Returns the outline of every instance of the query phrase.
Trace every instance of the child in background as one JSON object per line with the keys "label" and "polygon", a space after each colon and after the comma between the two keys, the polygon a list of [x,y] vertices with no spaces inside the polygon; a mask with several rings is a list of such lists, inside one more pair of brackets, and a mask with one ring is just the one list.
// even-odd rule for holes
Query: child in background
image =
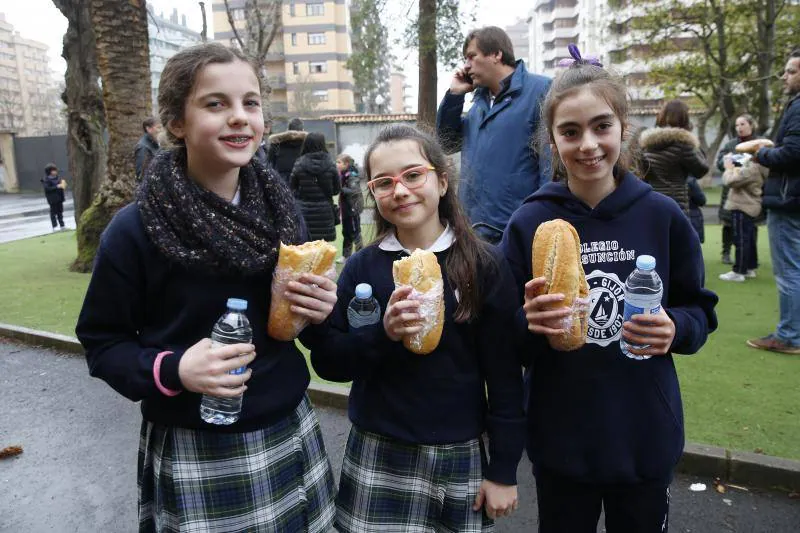
{"label": "child in background", "polygon": [[[629,126],[626,87],[598,64],[582,60],[576,47],[570,46],[575,62],[555,79],[543,106],[544,141],[552,146],[557,180],[542,187],[523,204],[511,218],[501,243],[519,288],[520,331],[526,333],[523,352],[531,371],[528,410],[528,451],[536,476],[540,532],[595,533],[602,508],[608,533],[662,532],[667,530],[670,480],[684,445],[683,416],[680,393],[672,353],[696,353],[717,325],[714,310],[718,297],[704,288],[704,266],[699,240],[685,214],[675,201],[658,193],[628,170],[632,154],[621,152],[624,133]],[[550,308],[565,297],[560,294],[534,296],[546,278],[532,279],[531,242],[539,224],[559,217],[575,226],[581,242],[581,256],[590,289],[589,325],[586,345],[572,352],[553,351],[545,336],[563,333],[562,319],[571,314],[571,308]],[[653,255],[663,284],[662,310],[657,315],[636,315],[623,324],[624,283],[641,254]],[[630,353],[653,356],[643,361],[624,356],[619,349],[620,334],[630,343],[648,345]]]}
{"label": "child in background", "polygon": [[[281,243],[301,243],[306,232],[286,182],[253,157],[265,131],[258,73],[239,50],[215,43],[186,48],[169,59],[162,73],[159,91],[160,118],[175,148],[157,153],[146,172],[135,202],[120,210],[103,234],[76,332],[85,349],[91,375],[102,379],[131,401],[141,401],[143,418],[138,456],[139,528],[140,532],[216,531],[327,532],[333,522],[335,487],[318,422],[305,392],[310,378],[305,359],[293,342],[279,342],[266,336],[273,273]],[[325,277],[307,274],[289,285],[293,311],[308,318],[312,324],[323,324],[334,305],[336,285]],[[213,347],[208,335],[230,297],[246,298],[253,331],[253,343]],[[203,423],[198,410],[203,393],[224,398],[244,395],[240,419],[229,427]],[[315,335],[318,328],[310,325],[300,339]],[[243,375],[229,372],[247,366]]]}
{"label": "child in background", "polygon": [[336,262],[342,263],[347,260],[354,250],[359,251],[363,246],[362,240],[360,215],[363,210],[364,202],[359,172],[352,157],[346,154],[340,154],[336,161],[337,169],[340,177],[341,189],[339,204],[341,210],[342,230],[343,234],[342,255]]}
{"label": "child in background", "polygon": [[[517,507],[516,471],[524,441],[521,368],[515,354],[513,319],[516,308],[513,281],[507,265],[495,248],[480,241],[472,231],[456,199],[444,153],[434,139],[409,125],[394,125],[382,130],[365,155],[365,170],[376,206],[377,241],[349,258],[340,276],[337,305],[331,317],[329,334],[311,346],[311,363],[322,378],[342,382],[353,381],[348,410],[353,425],[347,442],[337,502],[336,528],[343,532],[424,531],[481,532],[489,529],[495,517],[505,516]],[[419,303],[408,287],[395,289],[392,272],[393,262],[421,248],[435,253],[441,267],[444,284],[445,319],[439,346],[428,355],[418,355],[404,348],[402,337],[421,331]],[[369,283],[384,313],[381,323],[350,329],[347,318],[348,305],[358,283]],[[490,459],[486,461],[480,435],[488,431]]]}
{"label": "child in background", "polygon": [[65,229],[65,224],[63,218],[63,206],[65,198],[66,181],[59,176],[57,166],[51,163],[45,166],[45,176],[41,181],[43,185],[46,199],[49,205],[50,211],[50,218],[53,231],[60,227],[60,229]]}
{"label": "child in background", "polygon": [[733,243],[735,247],[735,258],[732,271],[719,275],[719,279],[725,281],[742,282],[749,278],[755,278],[758,265],[758,260],[756,248],[756,228],[755,221],[761,213],[762,207],[761,197],[763,184],[769,173],[769,169],[758,164],[755,160],[750,160],[736,166],[732,157],[729,153],[723,157],[724,172],[722,177],[723,183],[729,189],[724,208],[730,212],[733,231]]}

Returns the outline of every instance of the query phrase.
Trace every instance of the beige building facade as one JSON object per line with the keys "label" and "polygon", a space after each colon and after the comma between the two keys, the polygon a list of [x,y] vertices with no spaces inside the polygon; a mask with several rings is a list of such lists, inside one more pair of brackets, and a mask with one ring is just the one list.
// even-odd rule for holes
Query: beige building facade
{"label": "beige building facade", "polygon": [[47,55],[48,47],[43,43],[22,37],[6,19],[4,14],[0,12],[0,129],[25,137],[65,133],[66,128],[62,110],[63,106],[59,98],[60,90],[54,74],[50,69]]}
{"label": "beige building facade", "polygon": [[[267,57],[266,69],[273,92],[271,102],[274,118],[278,121],[292,116],[315,117],[327,114],[354,113],[353,80],[352,74],[345,64],[352,53],[349,23],[349,9],[346,0],[284,0],[282,8],[283,27],[272,46]],[[223,0],[213,0],[212,9],[215,40],[229,45],[234,37]],[[244,0],[228,0],[237,30],[243,30],[245,26]],[[244,32],[240,31],[240,36],[244,37]]]}

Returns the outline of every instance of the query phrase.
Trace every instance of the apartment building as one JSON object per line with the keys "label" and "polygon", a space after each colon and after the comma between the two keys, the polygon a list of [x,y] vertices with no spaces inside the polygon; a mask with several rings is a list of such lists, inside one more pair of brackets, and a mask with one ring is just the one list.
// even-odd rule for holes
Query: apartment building
{"label": "apartment building", "polygon": [[513,25],[504,28],[511,41],[514,53],[515,59],[521,59],[525,61],[526,67],[530,68],[531,62],[529,33],[530,29],[530,18],[517,20]]}
{"label": "apartment building", "polygon": [[148,5],[149,16],[148,21],[149,53],[153,114],[158,115],[158,91],[161,74],[168,59],[181,49],[197,44],[202,41],[200,33],[189,29],[186,22],[186,15],[179,15],[178,11],[174,8],[168,19],[162,14],[157,15],[153,12],[152,7]]}
{"label": "apartment building", "polygon": [[[353,75],[346,67],[346,62],[352,52],[349,27],[349,9],[347,0],[284,0],[282,8],[283,26],[267,57],[266,70],[272,89],[271,105],[275,121],[281,121],[294,114],[306,117],[355,112]],[[223,0],[212,0],[214,40],[230,45],[234,36]],[[228,0],[237,30],[245,28],[244,0]]]}
{"label": "apartment building", "polygon": [[9,131],[21,137],[40,136],[65,132],[66,124],[62,109],[63,105],[60,99],[60,86],[54,74],[50,69],[47,55],[48,47],[43,43],[22,37],[6,19],[4,14],[0,12],[0,131]]}
{"label": "apartment building", "polygon": [[390,97],[389,108],[391,113],[396,114],[403,114],[410,113],[411,106],[408,102],[412,96],[408,92],[410,86],[407,82],[406,76],[403,72],[396,70],[391,73],[390,86]]}
{"label": "apartment building", "polygon": [[615,0],[536,0],[529,21],[529,35],[531,55],[530,70],[552,77],[556,74],[559,60],[571,58],[566,46],[574,42],[584,55],[592,55],[598,57],[602,63],[624,77],[632,100],[632,113],[637,114],[652,114],[663,98],[662,89],[646,84],[648,69],[646,58],[649,48],[640,35],[631,29],[630,22],[642,13],[642,8],[633,8]]}

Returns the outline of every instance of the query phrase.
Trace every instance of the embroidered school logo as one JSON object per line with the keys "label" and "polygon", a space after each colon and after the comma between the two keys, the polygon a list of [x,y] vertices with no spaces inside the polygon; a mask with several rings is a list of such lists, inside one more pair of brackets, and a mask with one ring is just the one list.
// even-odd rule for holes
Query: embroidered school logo
{"label": "embroidered school logo", "polygon": [[605,346],[618,339],[623,321],[624,291],[624,284],[615,273],[606,273],[599,270],[595,270],[586,276],[589,287],[589,321],[587,342]]}

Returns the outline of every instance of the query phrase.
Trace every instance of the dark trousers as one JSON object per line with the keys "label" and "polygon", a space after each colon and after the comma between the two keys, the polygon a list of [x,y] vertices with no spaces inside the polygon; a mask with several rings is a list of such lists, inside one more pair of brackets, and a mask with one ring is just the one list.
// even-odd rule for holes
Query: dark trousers
{"label": "dark trousers", "polygon": [[731,248],[733,244],[733,229],[731,224],[723,224],[722,229],[722,255],[730,255]]}
{"label": "dark trousers", "polygon": [[754,218],[741,211],[736,210],[731,212],[732,216],[732,224],[734,245],[736,249],[734,262],[733,271],[740,274],[745,274],[749,270],[755,270],[758,266],[756,228]]}
{"label": "dark trousers", "polygon": [[60,227],[65,227],[63,216],[63,202],[49,203],[50,215],[51,223],[53,228],[57,228],[57,222]]}
{"label": "dark trousers", "polygon": [[357,252],[363,247],[361,232],[360,215],[356,213],[343,214],[342,219],[342,230],[343,234],[342,255],[348,258],[352,253],[354,247]]}
{"label": "dark trousers", "polygon": [[601,510],[605,510],[606,533],[660,533],[668,531],[669,485],[655,484],[592,484],[580,483],[550,472],[536,471],[536,479],[539,519],[539,533],[596,533]]}

